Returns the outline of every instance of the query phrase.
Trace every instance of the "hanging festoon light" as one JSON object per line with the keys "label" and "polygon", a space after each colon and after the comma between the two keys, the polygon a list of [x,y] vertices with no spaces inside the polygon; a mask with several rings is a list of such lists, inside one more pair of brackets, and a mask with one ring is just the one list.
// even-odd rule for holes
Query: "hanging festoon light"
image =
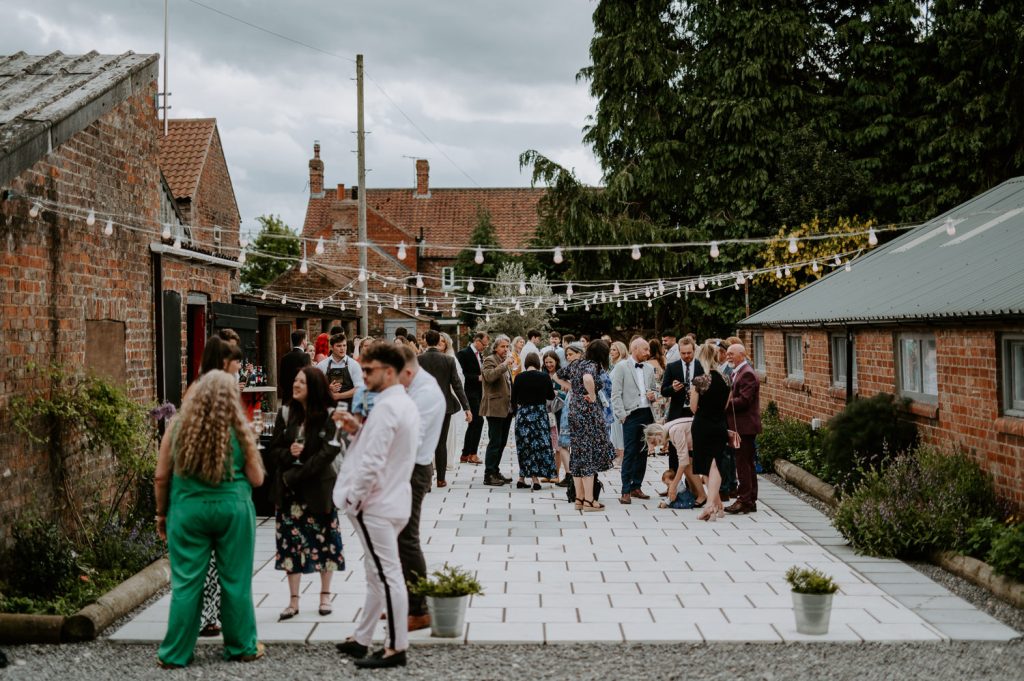
{"label": "hanging festoon light", "polygon": [[665,290],[665,284],[663,280],[659,280],[658,282],[658,286],[659,294],[664,294]]}
{"label": "hanging festoon light", "polygon": [[265,301],[267,298],[267,292],[265,291],[264,290],[261,294],[260,298]]}
{"label": "hanging festoon light", "polygon": [[94,210],[90,210],[87,216],[86,221],[86,225],[90,227],[94,226],[96,221],[96,216]]}
{"label": "hanging festoon light", "polygon": [[574,288],[572,282],[569,282],[566,287],[566,298],[571,299],[574,293]]}
{"label": "hanging festoon light", "polygon": [[365,268],[361,267],[359,270],[357,278],[361,282],[365,282],[367,279],[367,272]]}
{"label": "hanging festoon light", "polygon": [[376,312],[379,315],[383,313],[383,309],[382,305],[378,304]]}
{"label": "hanging festoon light", "polygon": [[482,305],[480,301],[478,299],[475,304],[475,309],[476,311],[480,311],[482,309]]}
{"label": "hanging festoon light", "polygon": [[245,264],[246,260],[246,252],[244,248],[243,248],[239,250],[239,253],[237,261],[240,264]]}
{"label": "hanging festoon light", "polygon": [[346,304],[343,300],[340,304],[340,307],[341,311],[345,311],[346,309]]}
{"label": "hanging festoon light", "polygon": [[787,278],[791,276],[791,270],[789,266],[787,265],[784,270],[784,274]]}
{"label": "hanging festoon light", "polygon": [[475,285],[473,280],[472,278],[468,280],[467,287],[467,291],[471,293],[475,291]]}
{"label": "hanging festoon light", "polygon": [[483,264],[484,260],[484,256],[482,248],[478,246],[475,253],[474,262],[478,265]]}
{"label": "hanging festoon light", "polygon": [[305,311],[306,309],[306,303],[302,303],[300,306],[300,311]]}
{"label": "hanging festoon light", "polygon": [[438,312],[439,310],[438,303],[435,301],[432,308],[434,312]]}
{"label": "hanging festoon light", "polygon": [[777,267],[775,269],[775,277],[780,280],[783,276],[783,274],[781,268]]}
{"label": "hanging festoon light", "polygon": [[172,245],[173,250],[174,249],[181,249],[182,247],[182,240],[180,236],[181,235],[177,235]]}
{"label": "hanging festoon light", "polygon": [[705,290],[706,298],[708,298],[708,300],[711,296],[710,293],[712,292],[709,290]]}
{"label": "hanging festoon light", "polygon": [[710,258],[717,258],[720,253],[717,241],[712,241],[710,247]]}
{"label": "hanging festoon light", "polygon": [[306,243],[307,242],[303,241],[303,257],[300,266],[299,270],[302,275],[308,273],[308,267],[306,249]]}
{"label": "hanging festoon light", "polygon": [[406,246],[404,240],[399,242],[397,250],[397,258],[402,261],[406,260],[407,255]]}
{"label": "hanging festoon light", "polygon": [[111,236],[114,230],[112,218],[111,220],[109,217],[105,224],[103,232],[105,236]]}
{"label": "hanging festoon light", "polygon": [[539,296],[535,301],[534,305],[534,309],[539,309],[539,308],[541,304],[542,300]]}
{"label": "hanging festoon light", "polygon": [[605,292],[601,292],[600,297],[601,303],[606,303],[607,301],[607,295]]}
{"label": "hanging festoon light", "polygon": [[878,239],[875,231],[873,228],[869,228],[868,241],[869,246],[874,246],[878,244]]}
{"label": "hanging festoon light", "polygon": [[651,300],[648,300],[647,303],[647,307],[650,308],[653,306]]}
{"label": "hanging festoon light", "polygon": [[418,273],[416,279],[416,287],[421,290],[425,288],[425,284],[422,275]]}
{"label": "hanging festoon light", "polygon": [[641,254],[640,249],[638,245],[633,245],[631,253],[632,260],[638,260],[641,258]]}
{"label": "hanging festoon light", "polygon": [[591,307],[589,303],[585,303],[584,306],[585,311],[590,311],[590,307]]}
{"label": "hanging festoon light", "polygon": [[618,281],[615,281],[613,288],[613,294],[617,294],[616,295],[620,293],[620,285]]}
{"label": "hanging festoon light", "polygon": [[168,223],[164,223],[161,234],[161,238],[165,240],[171,238],[171,225]]}
{"label": "hanging festoon light", "polygon": [[361,309],[362,305],[361,300],[357,298],[355,306],[357,310]]}
{"label": "hanging festoon light", "polygon": [[956,227],[954,222],[951,217],[947,217],[945,221],[945,229],[948,236],[956,236]]}
{"label": "hanging festoon light", "polygon": [[520,295],[525,295],[527,291],[525,281],[519,281],[518,291]]}
{"label": "hanging festoon light", "polygon": [[34,202],[29,210],[29,216],[33,218],[38,217],[42,209],[42,205],[38,202]]}
{"label": "hanging festoon light", "polygon": [[819,266],[816,260],[817,259],[813,260],[812,259],[812,263],[811,268],[813,273],[814,271],[816,274],[819,270]]}
{"label": "hanging festoon light", "polygon": [[621,308],[622,306],[622,301],[620,300],[618,301],[616,301],[616,306],[617,308]]}
{"label": "hanging festoon light", "polygon": [[850,272],[852,269],[851,264],[849,259],[847,259],[845,263],[844,268],[846,272]]}
{"label": "hanging festoon light", "polygon": [[553,260],[555,264],[561,264],[564,260],[562,251],[562,247],[555,247],[553,254]]}
{"label": "hanging festoon light", "polygon": [[839,255],[834,256],[834,265],[838,267],[839,266],[841,266],[842,262],[842,261]]}
{"label": "hanging festoon light", "polygon": [[240,247],[242,248],[246,248],[249,244],[249,240],[246,236],[241,236],[239,242]]}
{"label": "hanging festoon light", "polygon": [[321,235],[316,242],[315,251],[315,255],[323,255],[325,251],[325,244],[324,239]]}
{"label": "hanging festoon light", "polygon": [[788,252],[792,254],[796,254],[798,250],[798,245],[796,237],[790,237],[788,244],[788,249],[787,247]]}
{"label": "hanging festoon light", "polygon": [[706,286],[706,283],[702,276],[698,280],[698,281],[697,285],[700,290],[704,290]]}

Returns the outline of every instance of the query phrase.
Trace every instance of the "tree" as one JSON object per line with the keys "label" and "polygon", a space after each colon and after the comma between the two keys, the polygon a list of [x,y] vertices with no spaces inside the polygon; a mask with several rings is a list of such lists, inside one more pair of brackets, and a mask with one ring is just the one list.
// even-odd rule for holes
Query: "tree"
{"label": "tree", "polygon": [[474,279],[474,288],[473,295],[479,296],[488,294],[491,285],[487,282],[496,278],[504,263],[512,257],[497,251],[484,251],[484,262],[480,264],[475,263],[476,247],[491,248],[500,247],[496,231],[489,211],[481,207],[477,212],[477,223],[469,239],[469,248],[460,252],[455,262],[456,276],[460,279]]}
{"label": "tree", "polygon": [[[510,337],[521,336],[525,338],[528,330],[536,329],[544,333],[549,327],[550,318],[548,306],[553,297],[553,290],[543,275],[535,274],[527,278],[523,265],[518,262],[505,262],[497,274],[495,283],[491,285],[489,294],[499,307],[508,311],[491,312],[488,316],[480,317],[475,327],[476,331],[483,331],[492,336],[502,333]],[[521,293],[521,286],[525,284],[526,294]]]}
{"label": "tree", "polygon": [[[770,270],[754,277],[754,283],[770,292],[773,297],[790,293],[826,275],[857,254],[870,248],[867,237],[862,234],[874,225],[873,221],[854,218],[840,218],[828,223],[815,218],[795,228],[783,227],[776,234],[777,240],[759,253],[759,269]],[[812,240],[801,239],[810,234],[835,234],[831,238]],[[797,239],[797,253],[789,253],[789,241],[791,237]],[[836,255],[840,257],[841,263],[834,262]]]}
{"label": "tree", "polygon": [[301,244],[298,235],[285,224],[279,216],[266,215],[256,218],[262,227],[253,244],[253,252],[247,256],[246,262],[241,271],[241,281],[246,290],[263,287],[288,269],[291,264],[287,258],[299,258],[301,251]]}

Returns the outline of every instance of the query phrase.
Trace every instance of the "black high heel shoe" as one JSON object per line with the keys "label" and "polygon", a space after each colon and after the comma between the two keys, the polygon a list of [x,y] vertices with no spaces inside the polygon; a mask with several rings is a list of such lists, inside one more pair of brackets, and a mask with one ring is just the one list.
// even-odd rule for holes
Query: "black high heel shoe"
{"label": "black high heel shoe", "polygon": [[706,505],[707,501],[707,497],[703,502],[694,504],[693,508],[702,508]]}

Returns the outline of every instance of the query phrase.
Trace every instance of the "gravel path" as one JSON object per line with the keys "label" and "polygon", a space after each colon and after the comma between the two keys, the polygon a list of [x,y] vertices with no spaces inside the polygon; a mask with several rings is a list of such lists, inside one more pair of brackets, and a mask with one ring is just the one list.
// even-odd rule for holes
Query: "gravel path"
{"label": "gravel path", "polygon": [[421,646],[411,649],[409,668],[362,674],[329,645],[272,646],[264,660],[249,664],[222,662],[214,646],[200,646],[195,663],[187,670],[161,671],[155,667],[155,647],[146,645],[124,645],[104,641],[66,646],[24,646],[7,649],[13,665],[0,673],[0,678],[15,680],[84,679],[96,681],[154,678],[181,679],[308,679],[391,678],[457,681],[551,679],[579,681],[608,679],[620,675],[649,679],[777,679],[792,680],[849,679],[858,681],[899,679],[954,679],[1019,680],[1024,666],[1024,641],[1008,643],[883,643],[740,644],[736,643],[647,645],[641,644],[517,646]]}

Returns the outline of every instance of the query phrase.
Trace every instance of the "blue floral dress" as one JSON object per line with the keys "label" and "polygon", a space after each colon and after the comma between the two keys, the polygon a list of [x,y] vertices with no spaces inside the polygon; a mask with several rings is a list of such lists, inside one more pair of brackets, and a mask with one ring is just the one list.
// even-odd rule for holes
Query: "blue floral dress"
{"label": "blue floral dress", "polygon": [[520,477],[532,477],[553,478],[556,474],[553,451],[551,445],[551,431],[546,402],[555,396],[548,376],[536,370],[526,370],[516,377],[512,389],[512,399],[516,408],[515,417],[515,435]]}
{"label": "blue floral dress", "polygon": [[610,442],[604,416],[604,410],[600,402],[591,403],[585,397],[587,393],[583,383],[583,377],[588,374],[592,376],[596,386],[603,386],[603,372],[598,365],[588,360],[578,360],[559,370],[558,376],[564,380],[568,380],[571,386],[569,406],[570,453],[569,474],[574,477],[586,477],[611,468],[614,457],[614,451]]}

